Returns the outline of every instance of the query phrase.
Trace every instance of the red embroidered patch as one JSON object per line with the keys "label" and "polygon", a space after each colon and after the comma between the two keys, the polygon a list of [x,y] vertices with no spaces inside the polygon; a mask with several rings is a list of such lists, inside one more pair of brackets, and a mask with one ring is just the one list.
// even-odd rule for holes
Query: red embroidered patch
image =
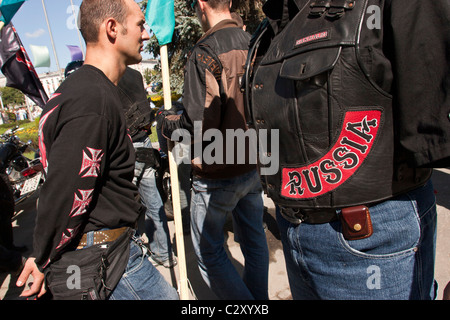
{"label": "red embroidered patch", "polygon": [[323,31],[318,33],[317,33],[303,38],[296,41],[295,46],[298,46],[309,43],[310,42],[320,40],[327,39],[329,35],[329,32],[327,31]]}
{"label": "red embroidered patch", "polygon": [[381,111],[375,110],[368,111],[355,111],[347,112],[344,121],[341,133],[336,143],[324,157],[317,161],[307,166],[298,168],[282,168],[282,185],[281,194],[283,197],[295,199],[305,199],[317,197],[332,191],[337,188],[350,178],[359,168],[370,153],[380,126],[381,115]]}
{"label": "red embroidered patch", "polygon": [[98,173],[100,170],[101,160],[103,156],[102,151],[102,150],[86,147],[89,151],[91,153],[91,157],[90,158],[84,150],[83,152],[83,156],[82,165],[79,174],[80,174],[85,171],[86,171],[82,178],[89,177],[98,177]]}
{"label": "red embroidered patch", "polygon": [[81,190],[79,189],[78,191],[81,195],[81,199],[75,192],[74,195],[74,200],[72,208],[70,212],[70,217],[78,216],[83,214],[85,213],[87,209],[86,209],[89,205],[91,203],[94,189],[86,190]]}

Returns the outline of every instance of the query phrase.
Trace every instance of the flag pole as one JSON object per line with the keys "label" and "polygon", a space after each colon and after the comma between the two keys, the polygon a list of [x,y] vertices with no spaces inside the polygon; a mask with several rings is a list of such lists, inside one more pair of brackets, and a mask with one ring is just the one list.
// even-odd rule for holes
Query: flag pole
{"label": "flag pole", "polygon": [[[168,56],[168,45],[172,40],[175,25],[174,0],[149,0],[147,3],[145,18],[156,37],[160,46],[160,54],[162,74],[164,99],[164,106],[166,110],[172,109],[170,78]],[[179,181],[178,176],[178,168],[172,150],[175,144],[168,138],[168,154],[170,174],[172,198],[174,218],[176,243],[177,247],[179,274],[178,289],[181,300],[189,300],[189,294],[183,233],[182,224]]]}
{"label": "flag pole", "polygon": [[[175,230],[179,271],[179,294],[181,300],[189,300],[189,293],[187,275],[185,252],[182,224],[179,183],[178,174],[178,168],[172,152],[173,142],[169,140],[168,142],[169,146],[169,150],[168,154],[171,183],[172,200],[173,206]],[[168,58],[168,50],[167,45],[162,45],[160,48],[160,54],[162,70],[163,87],[164,97],[164,105],[166,110],[172,109],[170,80]]]}

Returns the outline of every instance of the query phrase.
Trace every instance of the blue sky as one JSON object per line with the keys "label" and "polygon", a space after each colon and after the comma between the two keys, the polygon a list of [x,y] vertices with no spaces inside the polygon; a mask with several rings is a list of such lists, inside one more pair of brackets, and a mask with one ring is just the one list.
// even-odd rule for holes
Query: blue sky
{"label": "blue sky", "polygon": [[[27,52],[33,63],[35,62],[29,45],[47,46],[50,54],[51,68],[43,67],[36,68],[37,73],[44,73],[50,71],[57,71],[56,59],[54,54],[50,36],[45,17],[42,0],[27,0],[13,18],[12,21]],[[71,60],[70,52],[66,45],[71,45],[82,46],[85,53],[85,47],[84,40],[81,38],[81,45],[76,26],[76,21],[72,13],[71,0],[44,0],[46,10],[51,30],[60,67],[64,68]],[[72,0],[77,15],[78,9],[83,0]],[[143,54],[144,59],[150,58],[150,54]],[[139,3],[142,0],[135,0]]]}

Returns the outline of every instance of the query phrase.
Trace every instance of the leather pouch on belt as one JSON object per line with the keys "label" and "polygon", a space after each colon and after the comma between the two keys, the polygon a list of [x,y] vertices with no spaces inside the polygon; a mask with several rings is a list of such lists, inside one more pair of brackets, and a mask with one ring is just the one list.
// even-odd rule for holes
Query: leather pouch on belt
{"label": "leather pouch on belt", "polygon": [[357,240],[367,238],[371,236],[373,232],[369,209],[365,206],[361,205],[361,206],[350,207],[342,209],[340,216],[342,227],[343,236],[347,240]]}

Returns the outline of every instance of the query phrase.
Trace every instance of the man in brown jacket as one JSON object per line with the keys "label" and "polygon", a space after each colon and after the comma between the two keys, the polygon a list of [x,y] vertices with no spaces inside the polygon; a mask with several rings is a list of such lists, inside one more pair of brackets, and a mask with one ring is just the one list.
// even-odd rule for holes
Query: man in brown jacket
{"label": "man in brown jacket", "polygon": [[[268,248],[263,226],[263,204],[261,183],[248,142],[236,148],[235,141],[244,141],[248,133],[245,118],[243,96],[240,90],[240,81],[244,71],[250,37],[232,18],[230,11],[231,0],[201,0],[192,2],[192,7],[196,12],[205,33],[192,50],[186,65],[183,103],[185,108],[184,115],[170,115],[162,120],[163,134],[170,138],[173,129],[180,128],[194,130],[191,159],[193,174],[193,191],[191,207],[191,233],[200,271],[205,281],[220,299],[268,299]],[[223,229],[228,213],[232,213],[235,234],[239,239],[245,262],[243,279],[238,273],[231,263],[223,247],[224,240]]]}

